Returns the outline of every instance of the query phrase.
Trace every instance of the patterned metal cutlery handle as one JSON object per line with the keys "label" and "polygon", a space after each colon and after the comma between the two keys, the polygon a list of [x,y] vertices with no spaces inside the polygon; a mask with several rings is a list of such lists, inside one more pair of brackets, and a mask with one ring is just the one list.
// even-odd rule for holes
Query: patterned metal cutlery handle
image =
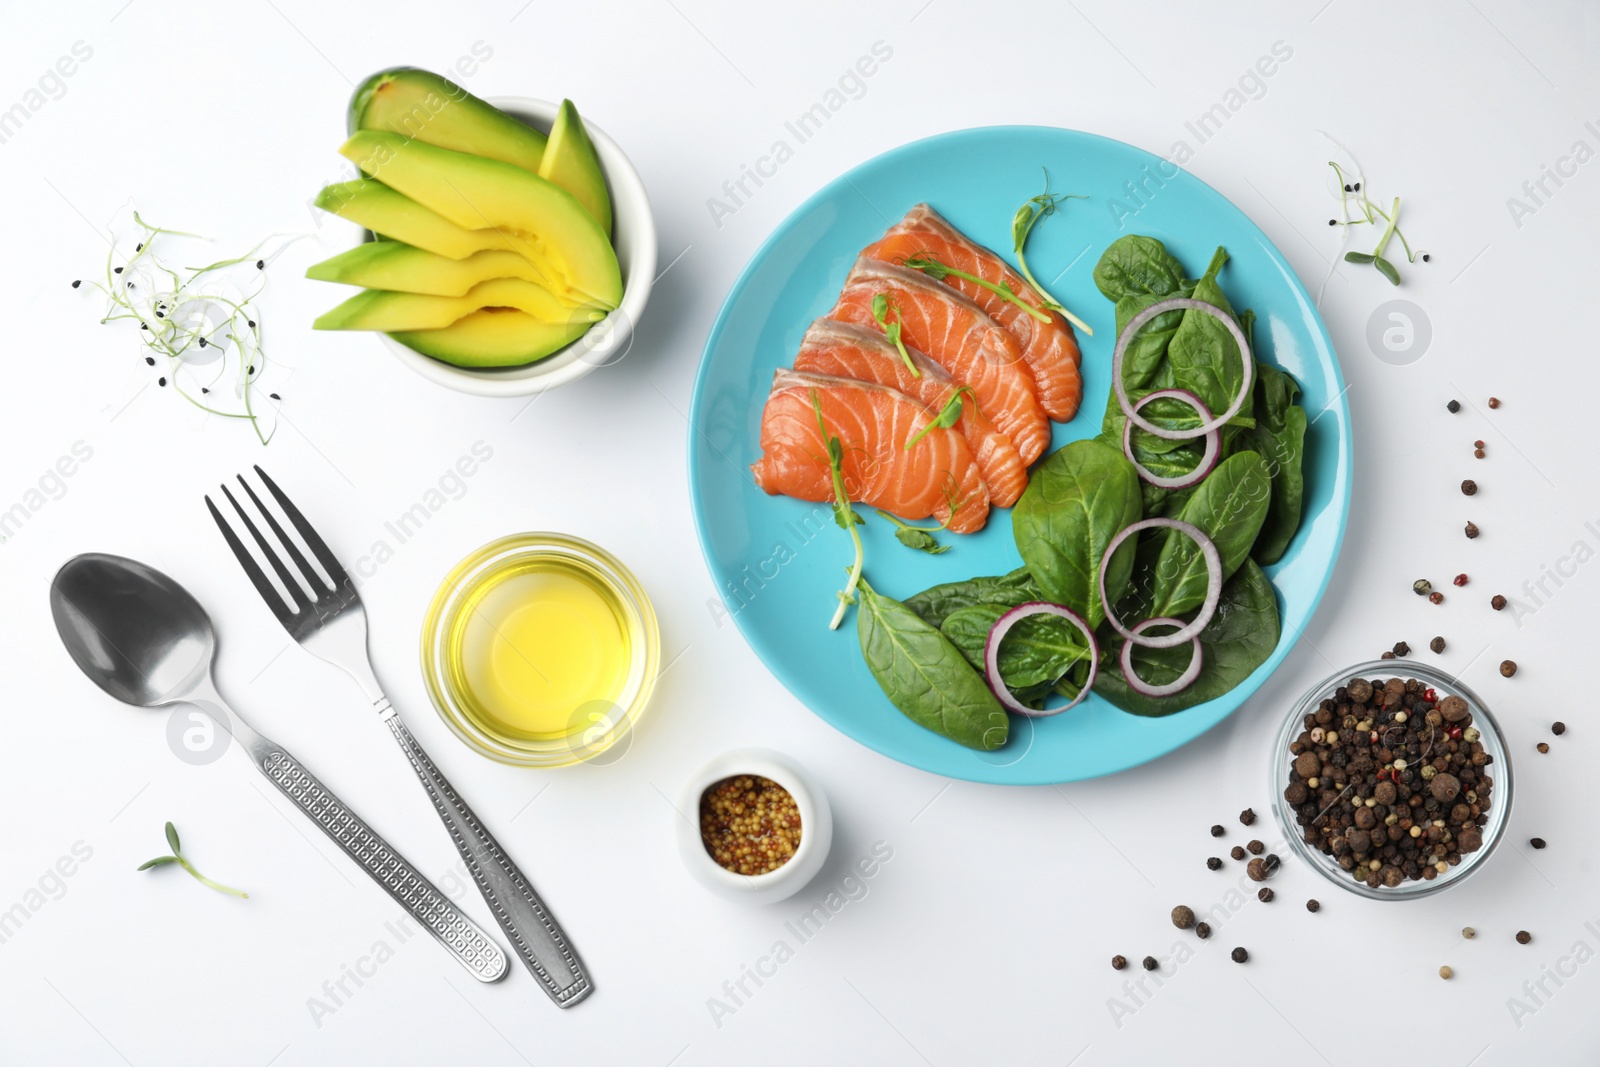
{"label": "patterned metal cutlery handle", "polygon": [[326,833],[477,979],[484,982],[496,982],[507,974],[508,962],[504,951],[458,907],[285,750],[264,738],[262,745],[252,747],[252,757],[263,774]]}
{"label": "patterned metal cutlery handle", "polygon": [[594,989],[580,958],[525,876],[443,776],[397,714],[388,715],[388,726],[425,786],[460,853],[502,929],[526,965],[558,1007],[572,1007]]}

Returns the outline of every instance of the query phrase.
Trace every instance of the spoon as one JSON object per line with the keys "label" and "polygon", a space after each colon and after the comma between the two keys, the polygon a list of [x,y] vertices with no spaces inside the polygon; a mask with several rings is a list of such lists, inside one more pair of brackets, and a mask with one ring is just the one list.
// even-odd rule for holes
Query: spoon
{"label": "spoon", "polygon": [[212,678],[217,639],[209,616],[189,592],[168,576],[140,562],[113,555],[92,553],[75,557],[62,566],[51,584],[50,603],[58,633],[78,667],[105,692],[125,703],[149,709],[187,702],[196,707],[240,742],[258,769],[293,803],[313,821],[479,980],[492,983],[505,975],[509,965],[503,950],[452,902],[285,750],[253,729],[226,705]]}

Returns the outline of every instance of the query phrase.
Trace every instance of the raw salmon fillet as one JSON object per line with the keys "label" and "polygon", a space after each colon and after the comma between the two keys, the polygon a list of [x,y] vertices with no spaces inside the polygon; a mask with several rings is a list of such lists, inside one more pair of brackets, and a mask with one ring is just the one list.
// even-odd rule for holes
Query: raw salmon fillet
{"label": "raw salmon fillet", "polygon": [[837,436],[843,447],[842,469],[848,498],[914,521],[931,516],[958,534],[982,529],[989,511],[988,493],[964,436],[952,429],[934,428],[910,451],[903,444],[934,419],[926,407],[896,390],[877,383],[779,369],[761,419],[761,459],[751,467],[755,481],[765,492],[820,502],[834,500],[826,441],[813,404],[813,396],[820,405],[827,436]]}
{"label": "raw salmon fillet", "polygon": [[[797,371],[857,379],[891,387],[918,401],[935,414],[941,411],[960,386],[948,372],[915,348],[907,346],[907,352],[921,377],[914,375],[892,343],[878,330],[825,318],[816,320],[806,332],[793,368]],[[964,436],[978,466],[993,506],[1008,507],[1015,502],[1027,485],[1026,467],[1011,441],[995,427],[969,394],[962,398],[962,415],[954,427]]]}
{"label": "raw salmon fillet", "polygon": [[880,240],[864,250],[861,254],[892,263],[902,263],[920,252],[945,265],[1010,288],[1020,298],[1049,315],[1050,322],[1041,322],[998,294],[964,279],[948,275],[943,281],[971,299],[1016,339],[1037,386],[1039,403],[1049,417],[1059,422],[1072,419],[1082,399],[1081,356],[1072,327],[1060,314],[1045,308],[1040,296],[1025,279],[994,252],[973,242],[925,204],[918,204]]}
{"label": "raw salmon fillet", "polygon": [[884,293],[899,310],[903,342],[924,352],[976,395],[981,409],[1011,440],[1026,465],[1041,456],[1050,439],[1050,422],[1039,404],[1034,379],[1014,338],[965,295],[917,271],[863,256],[857,260],[829,317],[881,331],[872,314],[873,298]]}

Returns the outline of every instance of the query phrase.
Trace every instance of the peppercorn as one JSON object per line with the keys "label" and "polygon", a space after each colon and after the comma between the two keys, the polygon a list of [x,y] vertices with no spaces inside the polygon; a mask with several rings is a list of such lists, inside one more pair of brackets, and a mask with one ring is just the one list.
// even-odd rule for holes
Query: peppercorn
{"label": "peppercorn", "polygon": [[1447,410],[1453,414],[1459,412],[1461,406],[1459,400],[1453,399],[1447,403]]}
{"label": "peppercorn", "polygon": [[1406,641],[1402,640],[1395,643],[1392,650],[1395,656],[1399,657],[1408,656],[1411,650],[1409,645]]}
{"label": "peppercorn", "polygon": [[1515,938],[1518,943],[1525,945],[1531,943],[1531,934],[1525,930],[1521,930],[1516,933]]}
{"label": "peppercorn", "polygon": [[1247,868],[1247,874],[1250,879],[1258,882],[1265,881],[1270,874],[1270,870],[1265,860],[1260,858],[1250,859]]}
{"label": "peppercorn", "polygon": [[1142,961],[1143,968],[1148,971],[1154,971],[1159,968],[1159,963],[1155,957],[1147,955]]}
{"label": "peppercorn", "polygon": [[1223,862],[1219,857],[1209,857],[1206,862],[1207,868],[1214,871],[1222,868]]}
{"label": "peppercorn", "polygon": [[1246,844],[1247,851],[1255,855],[1259,855],[1263,853],[1265,848],[1264,844],[1259,840],[1252,840]]}
{"label": "peppercorn", "polygon": [[1191,929],[1195,922],[1195,912],[1189,907],[1182,904],[1173,908],[1171,912],[1171,920],[1174,926],[1179,929]]}
{"label": "peppercorn", "polygon": [[1494,610],[1499,611],[1504,609],[1509,601],[1502,595],[1496,594],[1491,599],[1491,606]]}
{"label": "peppercorn", "polygon": [[1463,928],[1461,932],[1463,937],[1467,939],[1472,939],[1476,937],[1476,930],[1472,927],[1468,926]]}
{"label": "peppercorn", "polygon": [[1271,902],[1274,898],[1275,894],[1270,887],[1263,887],[1258,892],[1258,898],[1262,903]]}
{"label": "peppercorn", "polygon": [[1453,970],[1448,965],[1439,967],[1439,974],[1442,979],[1450,979],[1453,975]]}
{"label": "peppercorn", "polygon": [[1537,850],[1541,850],[1547,847],[1547,842],[1543,839],[1539,837],[1530,838],[1530,846]]}
{"label": "peppercorn", "polygon": [[1488,406],[1492,409],[1497,409],[1500,405],[1500,400],[1496,397],[1491,396],[1488,400]]}
{"label": "peppercorn", "polygon": [[1257,817],[1252,808],[1247,808],[1242,811],[1239,817],[1241,823],[1246,826],[1253,825]]}
{"label": "peppercorn", "polygon": [[1483,459],[1486,455],[1485,449],[1481,448],[1474,449],[1474,457],[1478,459]]}
{"label": "peppercorn", "polygon": [[1457,575],[1452,581],[1453,584],[1458,587],[1463,587],[1469,583],[1469,576],[1464,572]]}
{"label": "peppercorn", "polygon": [[1464,527],[1465,536],[1469,539],[1474,539],[1478,537],[1480,532],[1479,528],[1474,522],[1468,521]]}
{"label": "peppercorn", "polygon": [[1466,479],[1461,484],[1461,490],[1464,495],[1471,496],[1476,494],[1478,488],[1476,482],[1471,479]]}
{"label": "peppercorn", "polygon": [[1560,721],[1555,721],[1551,727],[1551,732],[1555,735],[1559,736],[1564,734],[1566,730],[1566,726],[1564,722]]}
{"label": "peppercorn", "polygon": [[1539,742],[1536,746],[1537,751],[1543,754],[1549,753],[1549,745],[1544,742]]}
{"label": "peppercorn", "polygon": [[1414,593],[1420,596],[1426,596],[1432,589],[1431,583],[1427,578],[1416,579],[1412,586]]}
{"label": "peppercorn", "polygon": [[1230,851],[1230,855],[1234,860],[1239,861],[1246,859],[1245,849],[1241,846],[1234,846]]}
{"label": "peppercorn", "polygon": [[1314,898],[1308,900],[1306,903],[1306,907],[1309,912],[1315,913],[1320,910],[1320,902]]}
{"label": "peppercorn", "polygon": [[1429,648],[1436,654],[1441,653],[1445,650],[1446,644],[1445,639],[1441,636],[1436,636],[1430,642]]}
{"label": "peppercorn", "polygon": [[1429,602],[1435,605],[1441,604],[1444,600],[1444,596],[1441,592],[1435,591],[1429,595]]}
{"label": "peppercorn", "polygon": [[1383,660],[1391,660],[1396,658],[1395,653],[1391,650],[1386,650],[1378,657]]}
{"label": "peppercorn", "polygon": [[1212,927],[1206,922],[1202,921],[1196,924],[1195,931],[1196,935],[1201,939],[1209,939],[1212,932]]}
{"label": "peppercorn", "polygon": [[1111,963],[1114,970],[1120,971],[1126,968],[1128,962],[1125,956],[1119,954],[1113,956]]}
{"label": "peppercorn", "polygon": [[1214,837],[1222,837],[1225,833],[1225,828],[1220,824],[1215,824],[1211,827],[1210,834]]}
{"label": "peppercorn", "polygon": [[1499,669],[1503,677],[1509,678],[1515,675],[1518,669],[1517,664],[1513,661],[1508,659],[1501,662]]}
{"label": "peppercorn", "polygon": [[1235,947],[1230,954],[1233,962],[1242,964],[1248,960],[1249,955],[1246,949],[1242,947]]}

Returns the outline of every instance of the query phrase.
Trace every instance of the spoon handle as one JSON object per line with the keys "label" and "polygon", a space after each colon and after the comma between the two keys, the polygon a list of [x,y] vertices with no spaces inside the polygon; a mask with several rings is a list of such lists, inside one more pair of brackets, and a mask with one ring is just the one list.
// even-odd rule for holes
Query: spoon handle
{"label": "spoon handle", "polygon": [[558,1007],[569,1008],[593,992],[592,982],[578,954],[529,881],[436,766],[392,708],[387,716],[388,726],[430,795],[458,850],[504,932],[527,967]]}
{"label": "spoon handle", "polygon": [[446,896],[283,748],[263,738],[262,743],[251,746],[252,759],[271,782],[319,827],[477,979],[486,983],[500,980],[508,971],[508,960],[502,949]]}

